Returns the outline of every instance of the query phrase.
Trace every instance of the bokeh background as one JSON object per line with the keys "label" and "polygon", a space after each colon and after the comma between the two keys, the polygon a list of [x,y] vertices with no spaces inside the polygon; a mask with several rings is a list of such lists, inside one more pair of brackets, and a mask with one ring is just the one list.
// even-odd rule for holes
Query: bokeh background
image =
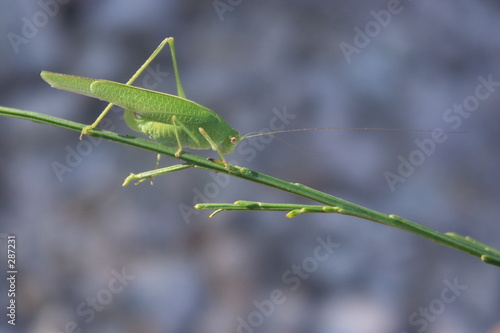
{"label": "bokeh background", "polygon": [[[444,120],[447,110],[473,96],[482,76],[500,82],[500,6],[495,1],[296,1],[171,1],[21,0],[0,2],[0,105],[35,111],[90,124],[106,104],[100,101],[50,88],[38,75],[45,70],[125,82],[165,37],[175,36],[181,78],[188,97],[216,111],[241,133],[262,130],[275,123],[288,129],[320,126],[440,129],[467,133],[450,133],[410,174],[391,188],[383,174],[396,171],[402,159],[419,156],[416,140],[429,140],[431,133],[338,130],[291,133],[227,156],[231,162],[281,178],[304,184],[379,211],[397,214],[435,229],[469,235],[499,249],[500,93],[498,86],[457,125]],[[0,282],[1,332],[340,332],[376,333],[381,332],[500,332],[500,270],[473,257],[395,229],[351,217],[320,214],[287,219],[282,213],[227,212],[208,219],[209,212],[189,209],[194,203],[244,200],[311,203],[286,193],[200,170],[187,170],[157,178],[154,185],[120,186],[127,174],[151,169],[156,161],[153,154],[108,142],[78,141],[78,133],[15,119],[0,118],[0,187],[1,267],[6,272],[5,235],[16,234],[18,247],[17,326],[6,324],[7,283]],[[176,92],[169,51],[161,54],[138,84],[171,93]],[[337,248],[322,261],[316,259],[318,239],[334,242]],[[122,121],[118,107],[107,119],[118,133],[133,134]],[[285,124],[276,121],[276,113],[292,115]],[[348,44],[358,49],[347,56],[342,47]],[[175,160],[164,158],[161,165],[176,164]],[[295,271],[304,264],[309,273]],[[366,28],[371,36],[359,37]],[[214,152],[201,152],[214,158]]]}

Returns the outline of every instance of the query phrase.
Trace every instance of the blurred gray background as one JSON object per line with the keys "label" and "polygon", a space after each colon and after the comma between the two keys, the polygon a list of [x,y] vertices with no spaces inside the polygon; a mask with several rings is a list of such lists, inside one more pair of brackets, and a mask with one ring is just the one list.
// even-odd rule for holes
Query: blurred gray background
{"label": "blurred gray background", "polygon": [[[104,107],[105,102],[50,88],[38,75],[43,70],[125,82],[165,37],[175,36],[180,73],[187,97],[216,111],[242,134],[279,125],[287,129],[324,126],[441,129],[467,133],[447,133],[444,142],[430,144],[432,133],[335,130],[284,134],[272,142],[252,141],[227,158],[230,162],[290,181],[298,182],[385,213],[393,213],[438,230],[466,234],[500,249],[499,199],[500,157],[498,153],[500,86],[481,86],[484,81],[500,82],[500,7],[495,1],[242,1],[131,1],[0,1],[0,105],[35,111],[90,124]],[[208,219],[209,211],[192,211],[193,203],[247,200],[311,204],[307,200],[241,180],[194,169],[158,177],[153,187],[147,183],[121,188],[122,180],[130,173],[153,169],[155,155],[109,142],[78,140],[78,133],[16,119],[0,118],[0,213],[2,268],[5,272],[5,234],[17,235],[18,267],[17,326],[10,326],[2,312],[1,332],[337,332],[341,333],[416,332],[500,332],[500,270],[473,257],[402,231],[351,217],[321,214],[287,219],[283,213],[227,212]],[[167,92],[176,92],[169,51],[163,52],[136,84]],[[109,114],[109,122],[118,133],[135,134],[122,122],[120,108]],[[413,161],[414,170],[400,169],[405,175],[390,186],[386,179],[388,171],[396,175],[403,160]],[[6,312],[7,284],[1,283],[0,306]],[[336,248],[317,257],[319,246],[329,241]],[[275,115],[286,111],[291,117],[285,123]],[[161,165],[176,164],[176,160],[164,158]],[[208,157],[216,157],[213,151],[198,151]],[[455,112],[463,104],[471,111]],[[420,149],[415,141],[429,143]]]}

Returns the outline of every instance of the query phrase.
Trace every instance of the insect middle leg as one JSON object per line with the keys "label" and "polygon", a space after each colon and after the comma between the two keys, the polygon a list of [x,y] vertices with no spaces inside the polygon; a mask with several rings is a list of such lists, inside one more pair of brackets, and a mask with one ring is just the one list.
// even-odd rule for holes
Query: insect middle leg
{"label": "insect middle leg", "polygon": [[180,128],[198,145],[200,145],[200,141],[198,139],[194,134],[183,122],[179,121],[175,115],[171,117],[172,124],[174,127],[174,134],[176,138],[178,145],[178,149],[175,154],[176,157],[179,157],[181,152],[182,152],[182,144],[180,138],[179,128]]}

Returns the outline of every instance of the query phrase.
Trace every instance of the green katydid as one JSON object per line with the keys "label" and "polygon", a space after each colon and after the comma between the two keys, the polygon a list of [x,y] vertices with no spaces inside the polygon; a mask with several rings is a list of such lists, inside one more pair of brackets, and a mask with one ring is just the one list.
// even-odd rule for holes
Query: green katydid
{"label": "green katydid", "polygon": [[[82,130],[82,135],[86,134],[97,126],[114,104],[124,108],[124,119],[128,126],[133,130],[147,135],[160,144],[179,147],[174,156],[179,157],[184,147],[195,149],[211,149],[217,152],[226,170],[230,170],[224,155],[232,153],[240,141],[253,136],[285,132],[301,131],[310,129],[302,129],[288,130],[240,136],[238,132],[231,127],[215,112],[186,98],[180,79],[175,55],[174,38],[170,37],[163,40],[147,60],[125,84],[105,80],[101,80],[43,71],[40,76],[53,87],[96,98],[110,102],[93,124],[86,127]],[[177,89],[178,96],[158,92],[132,86],[131,85],[161,51],[167,43],[170,48]],[[158,169],[160,155],[158,155],[156,169],[136,175],[133,174],[126,179],[124,185],[128,184],[131,180],[152,178],[156,175],[176,171],[189,166],[181,165]],[[400,131],[405,129],[359,128],[349,128],[353,129],[390,130]],[[333,127],[315,129],[333,129]]]}
{"label": "green katydid", "polygon": [[[104,80],[100,80],[42,71],[41,77],[53,87],[104,100],[110,102],[94,123],[83,130],[81,134],[86,134],[97,126],[114,104],[124,108],[124,119],[128,126],[135,131],[146,134],[159,143],[170,146],[177,146],[176,158],[180,156],[183,146],[195,149],[212,149],[217,152],[225,167],[229,172],[229,167],[223,155],[233,152],[237,144],[243,138],[217,114],[211,110],[186,98],[179,76],[175,52],[174,39],[170,37],[165,39],[138,70],[130,80],[125,84]],[[162,93],[131,86],[135,80],[158,54],[167,43],[170,47],[176,82],[178,96]]]}

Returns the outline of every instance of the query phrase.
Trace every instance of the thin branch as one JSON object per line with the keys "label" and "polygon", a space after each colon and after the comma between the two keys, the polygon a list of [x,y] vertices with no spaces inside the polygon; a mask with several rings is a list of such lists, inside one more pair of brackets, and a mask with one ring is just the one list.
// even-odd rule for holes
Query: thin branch
{"label": "thin branch", "polygon": [[[323,204],[323,206],[279,204],[262,203],[245,201],[238,201],[233,204],[200,204],[195,207],[199,209],[214,209],[218,212],[228,210],[275,210],[288,211],[288,216],[292,217],[302,213],[320,212],[325,213],[335,213],[354,216],[401,229],[431,240],[435,242],[470,254],[481,258],[485,263],[500,266],[500,251],[492,248],[476,240],[451,233],[444,234],[398,216],[384,214],[355,204],[316,190],[301,184],[289,182],[260,173],[243,167],[231,166],[228,172],[222,163],[215,163],[201,156],[184,152],[178,158],[188,163],[166,168],[166,172],[172,172],[191,167],[201,168],[227,174],[250,181],[275,188],[304,197]],[[166,146],[147,140],[133,136],[125,136],[109,131],[97,130],[88,131],[88,135],[175,158],[176,148]],[[76,131],[81,132],[86,125],[42,114],[10,108],[0,107],[0,115],[23,119]]]}

